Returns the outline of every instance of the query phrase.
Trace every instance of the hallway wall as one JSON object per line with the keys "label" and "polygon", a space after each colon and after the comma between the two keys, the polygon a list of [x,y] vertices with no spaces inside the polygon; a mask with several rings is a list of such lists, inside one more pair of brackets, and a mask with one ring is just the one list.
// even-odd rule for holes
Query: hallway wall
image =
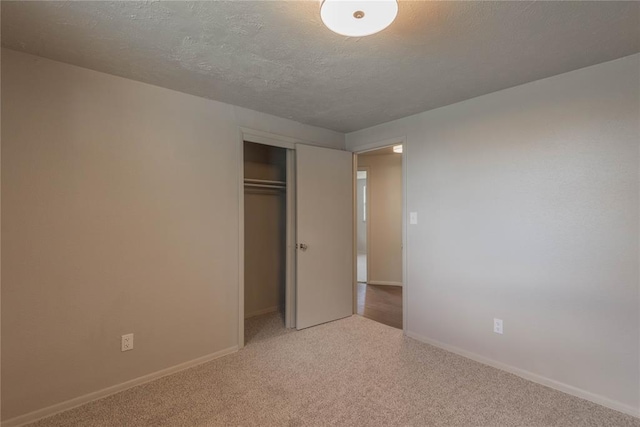
{"label": "hallway wall", "polygon": [[366,281],[371,284],[402,285],[402,269],[403,265],[402,256],[402,155],[394,153],[390,154],[377,154],[370,153],[358,156],[358,167],[368,167],[368,173],[367,184],[369,188],[368,195],[368,218],[369,226],[367,238],[368,249],[367,258],[369,276]]}

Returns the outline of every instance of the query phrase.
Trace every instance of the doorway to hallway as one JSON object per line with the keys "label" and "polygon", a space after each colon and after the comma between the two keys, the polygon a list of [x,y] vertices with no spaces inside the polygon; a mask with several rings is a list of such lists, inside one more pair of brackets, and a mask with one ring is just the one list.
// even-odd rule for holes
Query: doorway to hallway
{"label": "doorway to hallway", "polygon": [[356,207],[357,266],[356,276],[357,314],[400,329],[403,327],[403,190],[403,166],[402,145],[396,145],[357,154]]}
{"label": "doorway to hallway", "polygon": [[357,283],[367,283],[367,237],[368,233],[367,224],[367,181],[368,167],[362,166],[358,166],[357,175],[357,217],[356,221],[357,225],[357,258],[356,262],[357,274]]}

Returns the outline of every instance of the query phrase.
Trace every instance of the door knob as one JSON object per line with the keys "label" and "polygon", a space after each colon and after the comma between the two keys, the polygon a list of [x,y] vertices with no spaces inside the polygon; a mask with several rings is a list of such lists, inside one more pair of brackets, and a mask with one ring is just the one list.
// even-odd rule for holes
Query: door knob
{"label": "door knob", "polygon": [[299,246],[302,251],[306,251],[308,247],[308,245],[303,243],[300,243]]}

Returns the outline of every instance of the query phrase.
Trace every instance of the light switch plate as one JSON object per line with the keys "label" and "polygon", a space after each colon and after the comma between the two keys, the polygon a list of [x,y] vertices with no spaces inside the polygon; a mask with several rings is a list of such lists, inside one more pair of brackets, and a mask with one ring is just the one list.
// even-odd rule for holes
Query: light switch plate
{"label": "light switch plate", "polygon": [[410,224],[413,225],[417,224],[418,222],[418,213],[416,212],[410,212]]}

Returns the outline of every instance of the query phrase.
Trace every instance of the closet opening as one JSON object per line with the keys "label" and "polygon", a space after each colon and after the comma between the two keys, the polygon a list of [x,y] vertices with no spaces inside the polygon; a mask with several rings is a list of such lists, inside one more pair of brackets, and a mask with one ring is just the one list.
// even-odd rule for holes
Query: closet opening
{"label": "closet opening", "polygon": [[290,197],[288,165],[290,156],[285,148],[244,141],[243,153],[244,167],[244,338],[244,344],[287,332],[286,308],[288,301],[287,295],[288,267],[287,251],[288,242],[288,208],[291,204]]}

